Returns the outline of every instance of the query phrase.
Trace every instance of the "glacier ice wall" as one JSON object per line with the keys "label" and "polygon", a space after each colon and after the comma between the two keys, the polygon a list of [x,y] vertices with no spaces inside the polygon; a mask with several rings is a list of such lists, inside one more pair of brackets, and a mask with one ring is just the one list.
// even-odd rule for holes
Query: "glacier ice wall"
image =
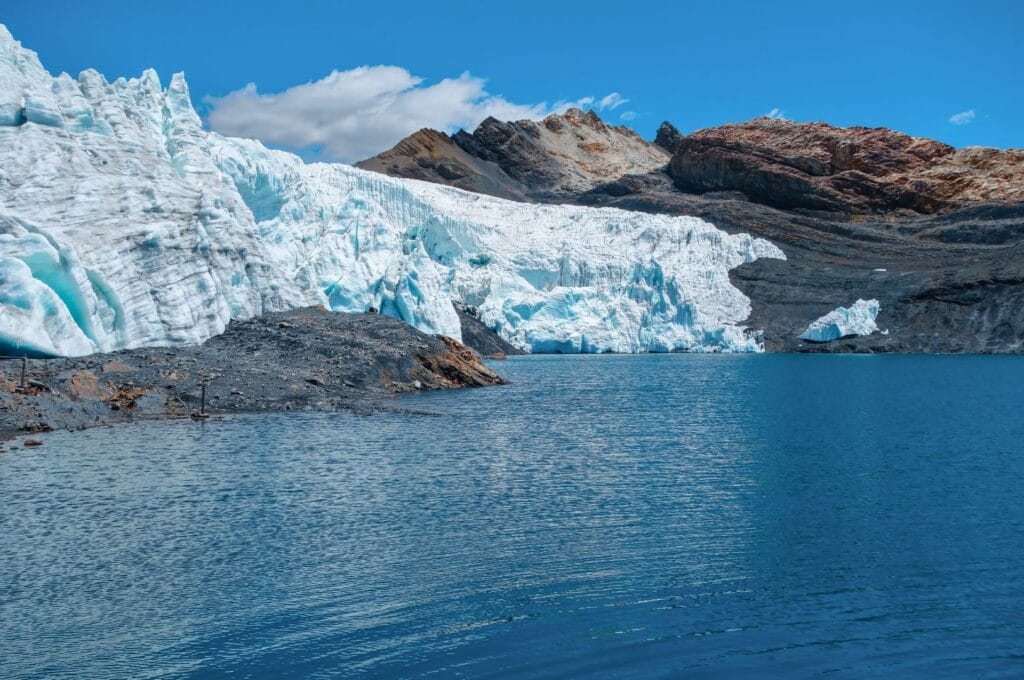
{"label": "glacier ice wall", "polygon": [[452,299],[476,307],[483,322],[520,347],[539,352],[757,351],[759,340],[741,325],[750,312],[749,300],[729,283],[728,269],[761,257],[785,258],[776,246],[744,234],[730,235],[699,219],[642,214],[618,210],[521,204],[421,182],[395,179],[337,164],[309,163],[251,140],[226,138],[204,130],[180,73],[164,89],[151,69],[138,78],[109,81],[95,71],[54,77],[0,25],[0,349],[71,356],[148,345],[195,344],[223,331],[230,319],[317,303],[338,311],[361,312],[373,307],[431,333],[462,337]]}
{"label": "glacier ice wall", "polygon": [[845,337],[869,335],[879,330],[876,321],[880,308],[878,300],[874,299],[869,300],[859,299],[848,308],[840,307],[812,322],[799,338],[814,342],[828,342]]}

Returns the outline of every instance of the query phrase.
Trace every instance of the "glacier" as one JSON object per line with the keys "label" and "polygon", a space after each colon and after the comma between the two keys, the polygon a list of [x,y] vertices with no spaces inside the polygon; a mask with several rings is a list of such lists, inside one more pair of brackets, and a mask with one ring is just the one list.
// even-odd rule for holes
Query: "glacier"
{"label": "glacier", "polygon": [[869,335],[879,330],[876,321],[880,308],[879,301],[875,299],[866,300],[860,298],[848,308],[840,307],[826,314],[811,323],[799,338],[814,342],[830,342],[844,337]]}
{"label": "glacier", "polygon": [[77,355],[135,347],[197,344],[223,331],[229,321],[312,304],[343,312],[379,311],[402,319],[426,332],[462,339],[455,301],[474,307],[483,322],[517,347],[536,352],[757,351],[764,349],[756,331],[743,327],[751,302],[729,282],[728,270],[759,258],[786,258],[775,244],[746,234],[729,234],[698,218],[653,215],[613,209],[521,204],[418,181],[391,178],[341,164],[311,163],[253,140],[227,138],[206,130],[193,107],[183,74],[175,74],[164,89],[155,71],[109,81],[94,70],[54,76],[0,24],[0,354]]}

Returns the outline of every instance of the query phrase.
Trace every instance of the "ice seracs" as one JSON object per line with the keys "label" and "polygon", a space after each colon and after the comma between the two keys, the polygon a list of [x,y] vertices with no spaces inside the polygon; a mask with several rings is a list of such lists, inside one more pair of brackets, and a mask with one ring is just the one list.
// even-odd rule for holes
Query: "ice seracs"
{"label": "ice seracs", "polygon": [[153,70],[136,79],[108,81],[96,71],[54,77],[0,25],[0,350],[72,355],[140,346],[198,343],[222,331],[230,319],[317,303],[346,313],[378,309],[429,332],[461,338],[454,300],[477,308],[482,321],[521,348],[542,352],[757,351],[761,344],[742,324],[750,310],[749,300],[729,282],[728,270],[761,257],[785,257],[776,246],[744,234],[730,235],[697,218],[653,215],[616,210],[516,203],[416,181],[395,179],[338,164],[306,163],[292,154],[268,149],[256,141],[227,138],[206,131],[192,107],[185,78],[176,73],[165,91]]}
{"label": "ice seracs", "polygon": [[801,335],[801,339],[814,342],[829,342],[846,337],[869,335],[879,330],[876,321],[880,308],[878,300],[874,299],[869,300],[859,299],[848,308],[840,307],[812,322]]}

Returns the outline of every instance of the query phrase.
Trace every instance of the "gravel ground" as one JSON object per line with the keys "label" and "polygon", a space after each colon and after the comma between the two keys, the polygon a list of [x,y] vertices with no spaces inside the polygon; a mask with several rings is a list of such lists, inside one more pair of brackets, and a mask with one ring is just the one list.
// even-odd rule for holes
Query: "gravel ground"
{"label": "gravel ground", "polygon": [[478,354],[453,340],[427,335],[398,320],[374,314],[343,314],[310,307],[230,324],[224,333],[197,347],[144,348],[70,359],[28,360],[26,387],[20,387],[21,361],[4,361],[0,378],[0,438],[8,439],[56,429],[76,429],[146,419],[202,417],[201,412],[209,415],[296,410],[351,410],[371,412],[388,408],[387,401],[392,395],[414,391],[504,384],[503,378],[482,363]]}

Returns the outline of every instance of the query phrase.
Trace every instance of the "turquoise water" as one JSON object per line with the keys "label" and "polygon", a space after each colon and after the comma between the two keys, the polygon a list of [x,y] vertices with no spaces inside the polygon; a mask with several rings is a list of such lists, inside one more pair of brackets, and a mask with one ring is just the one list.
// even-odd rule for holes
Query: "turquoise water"
{"label": "turquoise water", "polygon": [[529,357],[496,364],[514,383],[509,387],[419,395],[397,404],[437,415],[292,414],[204,423],[160,423],[46,436],[43,448],[0,452],[0,676],[23,677],[786,677],[1020,677],[1024,663],[1024,359],[992,357],[665,356]]}

